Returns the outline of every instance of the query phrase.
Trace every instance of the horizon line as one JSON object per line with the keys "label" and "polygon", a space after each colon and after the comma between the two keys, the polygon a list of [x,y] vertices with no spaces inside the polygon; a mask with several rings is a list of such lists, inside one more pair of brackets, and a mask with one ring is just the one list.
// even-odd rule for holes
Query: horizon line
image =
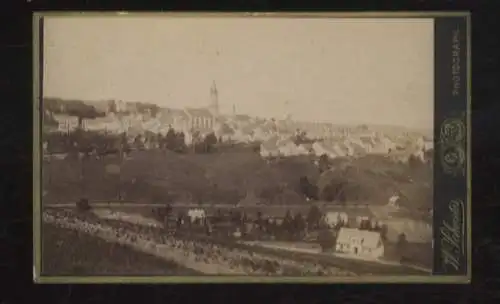
{"label": "horizon line", "polygon": [[[155,102],[146,101],[129,101],[118,99],[109,98],[105,98],[98,100],[85,100],[77,98],[66,98],[51,96],[42,96],[40,100],[49,99],[58,99],[63,101],[72,102],[79,101],[84,103],[89,102],[95,102],[120,101],[126,103],[139,103],[153,105],[157,106],[162,109],[184,110],[189,108],[196,109],[207,109],[210,107],[208,105],[204,107],[194,107],[186,106],[182,108],[171,107],[167,107],[159,104]],[[369,127],[394,128],[402,128],[409,129],[413,131],[433,132],[435,127],[416,127],[392,124],[384,125],[386,124],[372,123],[366,123],[362,122],[356,123],[337,123],[329,121],[312,121],[321,124],[331,124],[337,126],[354,127],[358,127],[364,125]],[[277,121],[284,121],[287,119],[279,119],[275,117],[266,117],[265,115],[253,116],[248,114],[234,113],[219,114],[225,116],[241,115],[245,115],[251,117],[259,118],[263,118],[269,120],[273,119]],[[293,115],[291,115],[291,121],[300,122],[312,122],[305,120],[297,120],[293,119]]]}

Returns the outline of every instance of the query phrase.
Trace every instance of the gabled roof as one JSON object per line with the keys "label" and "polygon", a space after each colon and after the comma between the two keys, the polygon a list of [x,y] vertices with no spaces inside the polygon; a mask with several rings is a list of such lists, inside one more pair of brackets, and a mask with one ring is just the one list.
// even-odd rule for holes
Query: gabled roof
{"label": "gabled roof", "polygon": [[366,153],[366,152],[365,148],[357,143],[351,143],[351,145],[355,154],[361,154]]}
{"label": "gabled roof", "polygon": [[363,246],[370,248],[377,248],[378,244],[381,239],[380,233],[376,232],[351,228],[341,228],[337,238],[337,242],[342,243],[350,243],[352,238],[357,238],[361,239]]}
{"label": "gabled roof", "polygon": [[278,136],[274,136],[270,138],[262,143],[261,147],[267,150],[275,150],[278,148],[278,144],[279,138]]}
{"label": "gabled roof", "polygon": [[286,139],[282,139],[278,141],[277,142],[277,146],[282,146],[280,147],[292,144],[295,145],[295,143],[289,138],[284,138]]}
{"label": "gabled roof", "polygon": [[301,143],[300,146],[307,150],[311,150],[313,146],[313,144],[311,143]]}
{"label": "gabled roof", "polygon": [[201,108],[186,108],[185,112],[192,117],[208,117],[212,118],[213,116],[211,112],[207,109]]}
{"label": "gabled roof", "polygon": [[359,138],[362,143],[365,144],[372,144],[373,142],[372,138],[368,136],[362,136]]}
{"label": "gabled roof", "polygon": [[238,121],[247,121],[251,120],[251,117],[248,115],[238,114],[233,117],[233,120]]}

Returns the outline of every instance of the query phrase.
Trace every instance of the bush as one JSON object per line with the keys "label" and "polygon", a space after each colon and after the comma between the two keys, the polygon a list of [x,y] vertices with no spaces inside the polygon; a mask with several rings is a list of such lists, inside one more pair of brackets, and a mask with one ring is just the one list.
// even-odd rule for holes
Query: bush
{"label": "bush", "polygon": [[376,204],[385,204],[391,195],[396,191],[401,192],[405,199],[404,207],[418,209],[432,208],[432,167],[426,164],[420,164],[411,166],[403,164],[396,163],[383,157],[370,155],[362,158],[351,160],[348,165],[338,165],[327,171],[321,174],[317,184],[319,192],[319,199],[327,201],[352,202],[368,202]]}
{"label": "bush", "polygon": [[327,229],[324,229],[319,232],[318,236],[318,240],[319,244],[320,245],[323,252],[331,251],[335,249],[336,239],[336,238],[332,231],[331,231]]}

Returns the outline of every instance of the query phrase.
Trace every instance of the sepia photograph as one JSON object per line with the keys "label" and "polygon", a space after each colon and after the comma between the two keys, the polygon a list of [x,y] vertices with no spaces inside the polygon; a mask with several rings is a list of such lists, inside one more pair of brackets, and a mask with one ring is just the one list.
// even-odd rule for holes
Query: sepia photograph
{"label": "sepia photograph", "polygon": [[434,225],[435,187],[434,163],[435,123],[435,18],[351,18],[308,18],[243,16],[135,14],[59,15],[42,17],[38,27],[38,125],[39,177],[34,179],[38,187],[35,251],[39,278],[100,278],[100,283],[110,278],[142,278],[146,283],[162,277],[164,282],[205,282],[225,277],[224,282],[291,279],[337,281],[368,277],[432,277],[436,258]]}

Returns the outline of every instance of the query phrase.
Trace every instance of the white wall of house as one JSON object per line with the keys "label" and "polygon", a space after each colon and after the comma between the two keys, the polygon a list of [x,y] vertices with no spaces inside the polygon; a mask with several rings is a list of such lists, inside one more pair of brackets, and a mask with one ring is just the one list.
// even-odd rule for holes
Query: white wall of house
{"label": "white wall of house", "polygon": [[60,114],[56,114],[52,116],[54,117],[54,118],[58,123],[58,130],[61,132],[65,132],[72,131],[78,128],[78,117],[74,116],[64,115]]}
{"label": "white wall of house", "polygon": [[280,153],[279,149],[267,149],[262,145],[261,144],[260,153],[261,157],[265,158],[270,157],[275,157],[280,155]]}
{"label": "white wall of house", "polygon": [[[340,236],[343,232],[341,231],[347,228],[342,228],[336,245],[336,251],[342,253],[361,257],[375,260],[383,257],[385,249],[379,233],[373,232],[363,231],[359,231],[359,233],[351,233],[347,236]],[[348,230],[354,230],[353,228]]]}

